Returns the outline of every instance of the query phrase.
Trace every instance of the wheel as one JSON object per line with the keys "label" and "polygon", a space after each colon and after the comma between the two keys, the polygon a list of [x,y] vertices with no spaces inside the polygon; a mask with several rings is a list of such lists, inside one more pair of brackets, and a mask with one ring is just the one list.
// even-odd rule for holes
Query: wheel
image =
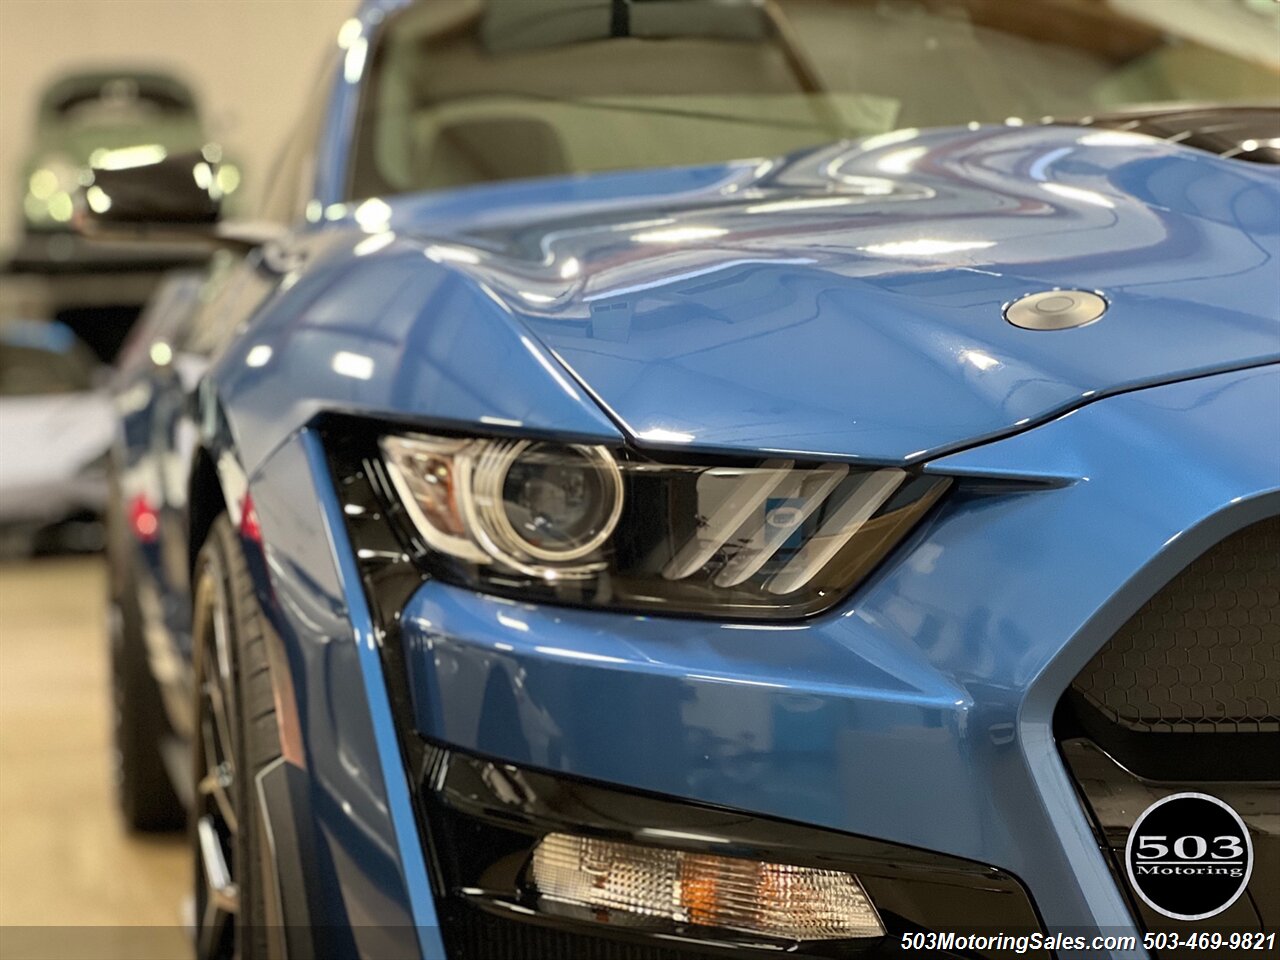
{"label": "wheel", "polygon": [[110,639],[115,766],[118,801],[126,826],[139,831],[176,830],[184,825],[187,815],[174,789],[161,755],[161,742],[169,728],[158,684],[150,671],[133,571],[120,538],[128,535],[121,523],[112,523],[111,578],[108,613]]}
{"label": "wheel", "polygon": [[281,756],[266,648],[264,622],[236,534],[225,514],[214,522],[196,563],[193,629],[196,707],[193,741],[195,796],[191,831],[195,857],[197,956],[203,960],[230,958],[254,960],[273,954],[267,896],[274,896],[265,859],[270,855],[255,795],[256,775]]}

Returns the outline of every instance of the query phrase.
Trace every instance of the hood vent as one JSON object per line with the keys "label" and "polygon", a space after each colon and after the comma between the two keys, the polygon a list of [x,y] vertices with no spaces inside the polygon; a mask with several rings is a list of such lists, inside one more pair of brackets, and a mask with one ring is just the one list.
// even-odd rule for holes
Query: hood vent
{"label": "hood vent", "polygon": [[1265,164],[1280,164],[1280,108],[1244,107],[1202,107],[1167,111],[1135,112],[1100,116],[1081,121],[1082,125],[1135,132],[1200,149],[1221,157]]}

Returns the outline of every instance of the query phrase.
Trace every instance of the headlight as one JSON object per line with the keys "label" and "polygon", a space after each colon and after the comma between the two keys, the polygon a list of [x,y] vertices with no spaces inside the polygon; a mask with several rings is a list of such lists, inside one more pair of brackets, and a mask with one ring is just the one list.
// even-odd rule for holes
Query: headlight
{"label": "headlight", "polygon": [[47,158],[33,170],[29,177],[24,202],[24,212],[29,223],[39,226],[55,222],[60,224],[69,222],[73,216],[76,196],[88,180],[87,171],[62,157],[56,155]]}
{"label": "headlight", "polygon": [[615,460],[605,448],[524,441],[494,441],[388,437],[382,441],[396,488],[429,546],[455,557],[479,563],[495,563],[540,577],[586,576],[601,568],[592,558],[613,534],[623,507],[622,475]]}
{"label": "headlight", "polygon": [[899,542],[943,492],[949,481],[897,468],[856,468],[842,463],[806,463],[780,458],[749,462],[674,463],[651,460],[629,451],[541,441],[392,435],[380,441],[389,482],[410,523],[405,528],[420,565],[440,579],[490,593],[549,602],[725,616],[790,618],[818,612],[843,596]]}

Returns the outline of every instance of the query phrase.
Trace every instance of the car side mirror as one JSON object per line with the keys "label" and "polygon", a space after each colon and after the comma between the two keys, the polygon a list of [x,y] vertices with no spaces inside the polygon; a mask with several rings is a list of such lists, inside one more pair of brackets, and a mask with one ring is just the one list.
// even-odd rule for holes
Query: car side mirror
{"label": "car side mirror", "polygon": [[222,193],[218,184],[217,165],[209,162],[199,153],[167,155],[157,146],[149,154],[143,146],[105,152],[94,166],[92,183],[84,189],[77,216],[80,229],[87,234],[115,233],[122,228],[182,228],[193,232],[210,231],[220,218]]}

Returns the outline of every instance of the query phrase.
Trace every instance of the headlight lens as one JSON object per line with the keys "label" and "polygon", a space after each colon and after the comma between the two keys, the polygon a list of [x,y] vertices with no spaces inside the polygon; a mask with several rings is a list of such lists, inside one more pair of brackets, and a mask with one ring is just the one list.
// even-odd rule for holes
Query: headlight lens
{"label": "headlight lens", "polygon": [[76,198],[81,188],[86,185],[87,171],[58,154],[47,158],[29,175],[24,202],[24,211],[27,221],[33,225],[43,226],[53,222],[59,224],[68,223],[73,216]]}
{"label": "headlight lens", "polygon": [[391,435],[380,442],[389,481],[410,523],[405,526],[420,564],[440,579],[492,593],[551,602],[725,616],[789,618],[818,612],[843,596],[910,530],[947,487],[949,481],[896,468],[855,468],[841,463],[803,463],[783,458],[745,463],[663,463],[603,447],[522,440]]}
{"label": "headlight lens", "polygon": [[564,564],[586,558],[605,543],[617,525],[623,502],[621,473],[608,451],[598,447],[568,446],[520,441],[490,445],[482,455],[472,483],[478,510],[478,532],[487,537],[501,556]]}

